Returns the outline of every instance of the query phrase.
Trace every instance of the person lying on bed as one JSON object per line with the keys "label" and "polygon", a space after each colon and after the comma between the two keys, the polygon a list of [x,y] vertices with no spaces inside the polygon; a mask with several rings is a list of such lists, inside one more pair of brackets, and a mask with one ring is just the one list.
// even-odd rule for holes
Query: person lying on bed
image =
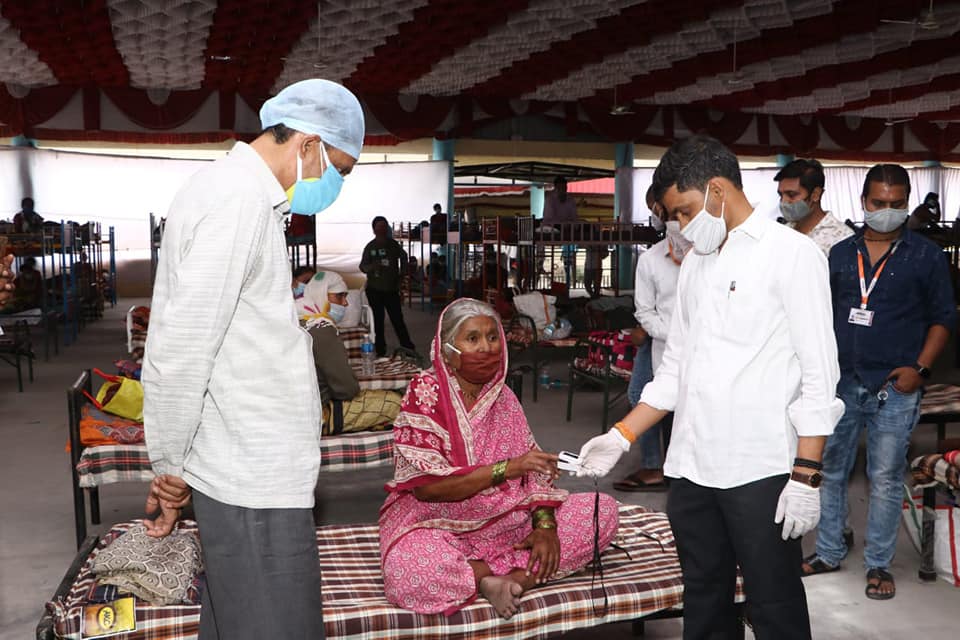
{"label": "person lying on bed", "polygon": [[343,401],[343,430],[347,432],[381,429],[391,424],[398,414],[402,397],[396,391],[382,390],[361,390],[355,373],[348,360],[347,352],[338,335],[337,325],[343,320],[348,304],[346,283],[338,273],[319,270],[305,286],[302,296],[295,300],[300,321],[307,329],[313,340],[313,354],[323,410],[324,434],[332,433],[331,400]]}
{"label": "person lying on bed", "polygon": [[[398,606],[421,613],[452,613],[473,601],[478,593],[487,598],[503,618],[508,619],[519,610],[520,596],[530,588],[581,569],[592,559],[594,540],[594,494],[570,494],[552,486],[558,474],[556,455],[539,450],[517,398],[504,383],[508,367],[503,328],[493,307],[472,299],[459,299],[448,305],[441,315],[431,351],[433,366],[412,380],[395,424],[395,477],[385,487],[388,493],[379,518],[382,569],[387,599]],[[611,542],[618,528],[618,508],[613,497],[599,495],[599,544],[602,551]]]}

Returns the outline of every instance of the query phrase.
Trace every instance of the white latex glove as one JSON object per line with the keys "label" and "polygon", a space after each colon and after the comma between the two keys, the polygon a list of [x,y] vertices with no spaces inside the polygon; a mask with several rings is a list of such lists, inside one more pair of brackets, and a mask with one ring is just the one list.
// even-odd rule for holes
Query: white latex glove
{"label": "white latex glove", "polygon": [[817,527],[820,517],[820,491],[806,484],[790,479],[786,484],[779,498],[775,518],[775,524],[783,523],[782,532],[782,539],[797,538]]}
{"label": "white latex glove", "polygon": [[599,477],[605,476],[616,464],[624,452],[630,450],[630,442],[615,428],[604,434],[593,438],[583,445],[579,453],[580,469],[576,472],[577,478],[586,476]]}

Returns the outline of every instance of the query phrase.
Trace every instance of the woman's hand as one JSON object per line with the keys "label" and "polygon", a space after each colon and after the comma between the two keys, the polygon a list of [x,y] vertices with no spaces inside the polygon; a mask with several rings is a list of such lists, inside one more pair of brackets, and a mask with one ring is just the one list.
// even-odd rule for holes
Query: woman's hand
{"label": "woman's hand", "polygon": [[536,583],[544,583],[554,576],[559,566],[560,552],[560,545],[556,528],[547,529],[535,528],[522,542],[514,544],[514,550],[530,549],[530,554],[528,564],[526,568],[526,575],[535,577]]}
{"label": "woman's hand", "polygon": [[536,450],[532,450],[523,455],[509,459],[505,475],[507,479],[512,479],[521,477],[525,475],[529,472],[534,472],[549,476],[553,480],[560,476],[557,466],[558,455]]}

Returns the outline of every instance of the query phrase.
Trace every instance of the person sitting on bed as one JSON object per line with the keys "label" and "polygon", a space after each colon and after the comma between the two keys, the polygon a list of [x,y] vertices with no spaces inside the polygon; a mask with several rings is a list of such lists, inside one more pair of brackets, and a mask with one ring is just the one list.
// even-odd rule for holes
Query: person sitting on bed
{"label": "person sitting on bed", "polygon": [[337,324],[342,321],[348,305],[346,283],[338,273],[327,271],[318,271],[305,287],[302,296],[295,300],[301,324],[305,325],[313,340],[313,351],[323,410],[324,433],[332,433],[331,400],[338,400],[343,402],[343,430],[348,432],[366,430],[376,430],[390,425],[399,412],[401,400],[400,394],[387,390],[361,390],[355,373],[349,362],[346,349],[338,334]]}
{"label": "person sitting on bed", "polygon": [[[531,587],[579,570],[592,559],[594,548],[594,494],[572,494],[552,486],[558,474],[556,455],[541,451],[534,439],[516,395],[504,384],[508,367],[503,328],[492,306],[466,297],[450,303],[441,314],[431,351],[433,366],[411,381],[395,424],[395,478],[385,486],[388,493],[379,518],[382,571],[386,598],[395,605],[421,613],[452,613],[473,601],[480,592],[506,620],[519,610],[521,595]],[[599,495],[599,545],[601,552],[612,540],[618,528],[618,508],[612,496]]]}

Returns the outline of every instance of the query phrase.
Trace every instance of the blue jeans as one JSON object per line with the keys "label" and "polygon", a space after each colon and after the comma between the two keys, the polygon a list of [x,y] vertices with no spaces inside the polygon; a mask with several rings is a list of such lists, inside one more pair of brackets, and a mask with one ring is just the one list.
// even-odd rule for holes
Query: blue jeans
{"label": "blue jeans", "polygon": [[920,391],[908,394],[899,393],[890,382],[884,387],[887,397],[883,400],[851,377],[842,376],[838,388],[838,395],[845,404],[846,409],[833,434],[828,438],[823,459],[824,480],[821,489],[821,517],[817,534],[816,554],[827,564],[835,566],[846,556],[848,550],[843,540],[843,532],[847,511],[848,479],[856,460],[860,432],[864,427],[867,432],[867,473],[870,484],[869,503],[864,554],[866,569],[888,568],[894,557],[902,507],[902,487],[907,460],[906,455],[912,432],[919,418]]}
{"label": "blue jeans", "polygon": [[[652,380],[653,376],[651,357],[651,341],[649,337],[642,345],[636,348],[634,363],[627,394],[629,403],[633,408],[638,403],[644,387]],[[639,445],[641,460],[641,469],[661,469],[663,465],[663,456],[661,444],[662,421],[649,429],[640,436]]]}

